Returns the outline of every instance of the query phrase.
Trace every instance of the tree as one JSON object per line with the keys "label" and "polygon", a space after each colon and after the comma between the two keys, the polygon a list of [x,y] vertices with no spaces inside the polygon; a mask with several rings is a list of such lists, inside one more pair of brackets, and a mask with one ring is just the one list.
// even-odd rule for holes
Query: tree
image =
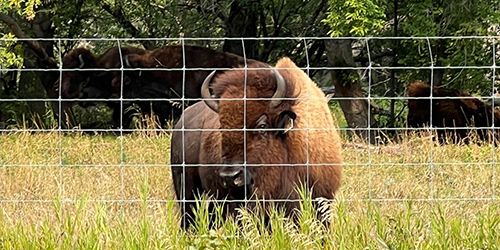
{"label": "tree", "polygon": [[[42,3],[38,0],[31,0],[27,1],[21,0],[14,1],[0,3],[0,20],[7,26],[8,26],[14,35],[19,38],[30,38],[12,16],[17,16],[23,19],[25,25],[29,25],[33,34],[40,37],[51,37],[51,26],[50,19],[42,13],[38,14],[34,10]],[[41,42],[25,40],[24,43],[30,48],[32,53],[21,53],[25,56],[20,58],[8,51],[2,52],[1,62],[6,68],[19,67],[22,65],[23,68],[33,68],[33,66],[30,55],[35,54],[37,62],[35,68],[53,68],[58,66],[52,55],[52,42]],[[56,78],[56,74],[49,72],[36,72],[37,78],[41,80],[41,83],[50,99],[58,97],[53,89],[53,84]],[[29,89],[29,85],[35,80],[31,77],[26,78],[21,75],[19,84],[25,89]],[[40,104],[29,103],[29,105],[34,104],[30,109],[36,111],[34,116],[41,117],[45,112],[44,108],[36,109]],[[9,81],[15,81],[16,78],[11,77]],[[4,33],[4,37],[8,38],[9,34]],[[12,88],[12,82],[7,87]],[[53,108],[56,110],[57,106],[53,104]],[[8,60],[15,58],[19,60]],[[18,47],[17,52],[20,52]]]}
{"label": "tree", "polygon": [[[369,40],[371,65],[427,67],[433,66],[492,65],[492,41],[476,39],[426,39],[425,37],[480,35],[490,35],[499,21],[499,12],[490,6],[496,5],[495,1],[459,1],[455,0],[433,1],[407,1],[355,0],[345,1],[329,0],[329,16],[325,21],[331,28],[331,35],[347,37],[367,36],[402,36],[406,37],[425,36],[421,39],[397,40]],[[333,72],[334,83],[340,96],[359,97],[370,88],[371,96],[395,97],[404,95],[401,83],[407,84],[416,80],[431,82],[436,86],[444,85],[473,93],[485,94],[485,90],[491,90],[492,80],[486,77],[488,72],[477,70],[454,70],[439,68],[431,72],[427,70],[402,71],[390,70],[371,70],[371,86],[364,80],[359,81],[355,73],[347,74]],[[368,105],[361,100],[341,101],[344,113],[350,127],[366,128],[368,124],[377,124],[382,127],[396,127],[396,112],[401,115],[401,111],[395,111],[396,106],[403,108],[403,104],[397,105],[395,100],[378,103],[390,108],[389,119],[371,120],[375,115],[367,116]],[[329,62],[332,66],[368,66],[363,58],[367,55],[366,44],[349,41],[332,40],[329,44],[328,54]],[[350,51],[358,51],[361,56],[354,57]],[[360,137],[367,138],[367,133],[359,133]],[[360,44],[366,47],[359,51]]]}
{"label": "tree", "polygon": [[[362,36],[376,34],[382,27],[385,17],[385,1],[359,0],[351,0],[347,1],[329,0],[329,13],[325,22],[329,24],[331,28],[331,35],[339,37]],[[361,80],[357,72],[350,70],[332,70],[332,80],[335,87],[335,97],[340,98],[339,101],[349,127],[360,130],[350,131],[360,137],[373,143],[375,142],[375,134],[373,129],[369,130],[367,129],[376,127],[375,121],[370,112],[370,103],[366,100],[361,86]],[[356,66],[353,54],[353,46],[357,39],[336,39],[327,41],[327,56],[330,66],[337,67],[352,67]],[[349,98],[358,98],[356,99],[347,99]]]}
{"label": "tree", "polygon": [[[63,55],[82,42],[98,55],[111,46],[117,46],[117,38],[133,38],[137,40],[119,42],[122,46],[127,44],[151,49],[179,42],[180,37],[206,37],[207,39],[189,40],[189,44],[207,46],[271,63],[283,56],[291,57],[300,66],[323,67],[413,66],[417,67],[430,66],[432,60],[434,66],[461,65],[491,65],[492,40],[436,39],[391,40],[359,38],[363,36],[430,36],[485,35],[498,31],[491,28],[498,23],[498,11],[491,7],[496,2],[488,0],[472,1],[444,0],[440,1],[354,0],[292,0],[288,1],[268,0],[244,0],[240,1],[224,0],[209,1],[197,0],[186,1],[132,0],[128,1],[106,0],[70,0],[66,1],[46,0],[12,0],[0,2],[0,32],[3,37],[66,38],[79,38],[83,40],[26,41],[21,43],[13,41],[2,41],[0,45],[0,63],[4,70],[1,81],[2,98],[59,97],[53,90],[53,84],[59,75],[59,71],[14,71],[20,68],[58,69],[59,65],[59,55]],[[371,97],[396,97],[404,95],[404,85],[415,80],[431,81],[429,70],[388,70],[384,68],[372,68],[370,76],[366,70],[335,70],[328,73],[332,78],[326,78],[321,70],[308,70],[311,77],[321,78],[321,84],[333,84],[336,89],[336,94],[349,126],[358,129],[356,135],[374,142],[376,134],[367,133],[366,127],[398,127],[405,121],[400,118],[405,105],[397,101],[375,100],[370,103],[363,99],[369,91]],[[432,81],[435,85],[443,85],[478,94],[484,94],[491,90],[491,78],[486,71],[472,70],[434,69]],[[35,116],[47,116],[46,104],[30,102],[13,107],[13,102],[5,102],[0,105],[3,118],[9,120],[16,114],[31,113]],[[321,37],[329,35],[347,39],[299,39],[303,37]],[[59,103],[55,102],[52,108],[54,114],[59,114]],[[297,39],[265,39],[268,37],[292,37]],[[209,37],[244,38],[214,40]],[[100,37],[112,40],[85,40]],[[149,38],[173,38],[167,40]]]}
{"label": "tree", "polygon": [[[17,0],[16,4],[23,7],[24,11],[16,12],[17,5],[11,4],[3,6],[0,18],[3,24],[0,29],[3,34],[13,34],[17,37],[70,38],[101,37],[107,38],[126,37],[134,37],[144,48],[153,49],[176,41],[147,40],[147,38],[170,37],[236,37],[321,36],[326,33],[325,25],[319,25],[325,14],[326,1],[307,1],[297,0],[285,2],[281,1],[238,1],[220,0],[209,4],[205,1],[148,1],[76,0],[62,1],[29,1]],[[304,51],[308,50],[312,60],[321,61],[324,48],[322,41],[283,40],[251,40],[245,40],[245,56],[271,62],[284,55],[305,62]],[[59,57],[77,45],[79,41],[62,39],[59,41],[25,42],[20,67],[31,68],[58,68]],[[36,95],[41,91],[32,91],[41,83],[48,98],[58,98],[52,87],[59,74],[57,71],[31,73],[21,72],[16,84],[19,89],[20,85],[29,85],[28,89]],[[191,41],[190,44],[207,45],[215,49],[221,49],[243,55],[241,40],[230,40],[215,42],[207,39],[206,41]],[[112,46],[117,46],[116,41],[93,41],[87,44],[98,54]],[[31,103],[30,108],[45,114],[42,104]],[[58,115],[58,102],[53,104],[53,114]],[[67,103],[63,102],[63,111]],[[136,46],[138,42],[130,42]],[[316,26],[323,27],[317,30]]]}

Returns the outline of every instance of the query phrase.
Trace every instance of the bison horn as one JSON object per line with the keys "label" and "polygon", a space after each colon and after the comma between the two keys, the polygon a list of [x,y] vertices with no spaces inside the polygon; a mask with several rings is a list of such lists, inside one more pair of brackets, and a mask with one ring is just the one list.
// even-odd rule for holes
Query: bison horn
{"label": "bison horn", "polygon": [[78,59],[79,57],[80,64],[79,68],[83,68],[84,64],[84,62],[82,54],[79,54]]}
{"label": "bison horn", "polygon": [[281,74],[274,68],[272,68],[273,71],[275,75],[277,84],[277,88],[276,91],[272,97],[273,101],[272,99],[270,105],[271,108],[275,108],[281,104],[283,96],[284,97],[285,97],[286,91],[286,83]]}
{"label": "bison horn", "polygon": [[214,100],[211,95],[210,93],[209,86],[214,75],[215,75],[216,71],[215,70],[207,76],[204,81],[202,85],[201,92],[202,97],[207,106],[217,113],[219,112],[219,105],[218,101]]}
{"label": "bison horn", "polygon": [[130,63],[129,59],[129,55],[125,55],[124,60],[125,58],[124,62],[125,60],[125,65],[129,68],[133,68]]}

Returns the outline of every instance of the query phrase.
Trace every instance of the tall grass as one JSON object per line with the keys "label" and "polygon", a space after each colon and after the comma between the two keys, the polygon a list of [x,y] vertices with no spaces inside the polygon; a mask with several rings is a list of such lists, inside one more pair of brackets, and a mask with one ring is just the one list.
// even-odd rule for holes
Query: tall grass
{"label": "tall grass", "polygon": [[122,137],[108,136],[90,136],[82,134],[60,135],[56,133],[17,133],[0,134],[0,248],[5,249],[496,249],[500,244],[499,233],[500,227],[499,202],[495,199],[500,181],[497,166],[500,150],[489,144],[478,145],[434,144],[428,135],[409,135],[400,142],[376,147],[355,143],[344,143],[343,154],[345,163],[343,182],[336,201],[315,200],[302,193],[301,209],[295,222],[278,209],[271,209],[269,225],[265,223],[261,213],[242,208],[237,217],[226,220],[217,219],[214,227],[208,227],[210,215],[206,205],[208,197],[200,199],[194,229],[181,231],[179,209],[172,200],[174,196],[169,165],[170,136],[164,132],[127,134]]}

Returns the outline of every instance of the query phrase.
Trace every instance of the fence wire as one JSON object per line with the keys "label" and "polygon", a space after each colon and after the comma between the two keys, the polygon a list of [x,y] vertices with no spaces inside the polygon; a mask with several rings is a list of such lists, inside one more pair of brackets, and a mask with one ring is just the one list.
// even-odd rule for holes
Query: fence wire
{"label": "fence wire", "polygon": [[[244,179],[247,179],[247,168],[286,167],[306,166],[306,184],[310,184],[310,168],[316,166],[336,166],[329,162],[311,162],[309,138],[312,132],[333,130],[342,134],[367,132],[363,143],[351,138],[343,139],[343,152],[353,150],[359,152],[359,157],[352,157],[342,163],[345,173],[342,178],[344,183],[359,171],[368,171],[368,180],[361,184],[368,192],[358,195],[347,196],[346,201],[373,201],[386,202],[415,201],[496,201],[497,157],[495,140],[483,142],[482,147],[489,146],[489,161],[473,160],[465,162],[451,158],[443,159],[438,145],[429,147],[429,152],[405,151],[400,148],[413,142],[402,140],[398,142],[397,136],[410,132],[427,132],[430,144],[438,140],[435,134],[439,132],[456,132],[462,130],[487,130],[497,137],[497,125],[495,121],[495,91],[499,84],[496,62],[499,58],[497,47],[500,36],[466,36],[462,37],[390,37],[336,38],[314,37],[238,38],[173,38],[123,39],[89,38],[85,40],[97,48],[99,42],[113,42],[119,48],[120,67],[104,68],[63,68],[64,52],[60,50],[62,41],[78,41],[82,39],[4,39],[0,42],[53,41],[56,45],[58,68],[11,68],[1,67],[2,74],[9,72],[56,72],[64,80],[64,73],[73,73],[120,72],[120,93],[118,97],[95,98],[65,98],[61,80],[57,97],[44,97],[8,96],[0,97],[0,105],[38,102],[57,103],[58,110],[52,113],[57,119],[57,125],[51,128],[40,128],[16,126],[0,128],[3,137],[20,132],[57,132],[57,163],[38,162],[14,163],[7,155],[0,159],[0,168],[4,169],[2,179],[11,179],[15,182],[16,176],[9,176],[6,169],[13,168],[43,169],[58,168],[58,194],[62,202],[71,203],[79,199],[66,194],[65,185],[66,170],[74,168],[119,168],[119,194],[109,199],[89,199],[89,202],[118,203],[122,204],[139,202],[143,200],[127,197],[128,184],[125,171],[131,168],[158,168],[182,167],[182,178],[186,178],[188,168],[210,167],[219,168],[223,166],[223,162],[215,164],[187,164],[186,154],[182,153],[182,164],[152,164],[147,162],[129,163],[125,152],[127,146],[126,135],[131,132],[164,132],[168,134],[181,131],[183,152],[192,145],[185,145],[186,132],[203,132],[218,131],[222,133],[243,131],[243,159]],[[306,48],[311,40],[349,40],[359,44],[355,50],[361,54],[366,52],[367,60],[366,65],[344,66],[340,67],[328,65],[326,58],[313,64],[307,49],[300,55],[280,55],[276,57],[289,56],[298,60],[304,58],[304,64],[298,66],[320,85],[332,85],[331,72],[356,71],[363,96],[344,96],[332,95],[325,100],[332,109],[347,109],[348,102],[363,100],[367,108],[366,126],[353,127],[346,124],[331,128],[308,126],[314,112],[310,107],[309,103],[326,99],[311,97],[307,93],[305,98],[281,98],[285,101],[306,102],[305,128],[292,128],[288,131],[305,131],[306,162],[298,164],[273,164],[248,162],[247,153],[249,140],[246,135],[263,131],[274,132],[283,130],[270,128],[265,129],[248,127],[247,115],[247,101],[265,101],[273,98],[247,98],[247,77],[250,72],[256,70],[262,71],[271,69],[248,67],[247,57],[245,51],[245,40],[285,40],[301,41]],[[204,98],[185,96],[190,83],[187,74],[193,74],[202,70],[222,72],[226,71],[243,70],[245,75],[243,98],[220,98],[220,100],[243,101],[243,127],[239,129],[213,128],[186,128],[184,115],[180,119],[181,127],[177,129],[171,126],[160,128],[126,128],[124,124],[126,112],[124,103],[144,101],[149,102],[178,102],[182,111],[188,107],[187,103],[200,101]],[[67,141],[74,134],[88,132],[117,132],[119,163],[66,163]],[[123,44],[135,43],[142,40],[179,42],[182,47],[182,60],[176,68],[162,68],[128,67],[122,54]],[[242,40],[244,64],[239,70],[232,67],[189,67],[187,61],[193,61],[185,55],[185,45],[206,40],[222,43],[226,40]],[[143,72],[182,72],[181,93],[167,97],[144,97],[136,98],[125,95],[126,73]],[[65,104],[79,105],[85,102],[119,103],[119,126],[114,128],[97,128],[67,127],[62,119]],[[436,182],[441,181],[444,167],[475,168],[482,169],[485,165],[489,168],[490,182],[481,184],[490,191],[484,195],[447,197],[442,195]],[[436,113],[436,105],[442,101],[460,101],[464,100],[483,102],[490,99],[491,116],[486,118],[489,125],[476,127],[464,126],[435,126],[435,120],[443,119],[447,114]],[[415,196],[397,197],[380,197],[376,192],[375,186],[380,189],[380,183],[375,183],[380,168],[390,168],[400,171],[410,168],[423,168],[422,177],[428,185],[428,190],[417,192]],[[388,101],[400,102],[397,110],[392,110],[392,116],[405,113],[407,103],[412,100],[430,101],[428,127],[410,127],[404,122],[384,127],[377,126],[370,121],[374,119],[383,120],[384,115],[373,113],[371,104],[386,105]],[[434,40],[472,41],[482,43],[483,50],[468,56],[487,58],[485,53],[491,53],[491,60],[482,60],[470,66],[468,59],[439,66],[440,58],[436,58],[432,44]],[[373,51],[381,50],[379,42],[394,40],[411,44],[420,42],[416,65],[387,65],[373,58]],[[407,97],[405,88],[411,83],[418,80],[428,83],[432,89],[436,86],[435,75],[438,70],[449,71],[453,77],[445,85],[454,85],[460,91],[471,89],[473,96],[435,96],[431,90],[429,96]],[[394,150],[393,155],[417,154],[429,154],[428,162],[412,162],[403,160],[399,162],[385,162],[379,157],[382,150]],[[391,70],[396,71],[401,91],[392,96],[385,95],[390,89],[383,93],[384,75]],[[0,190],[0,203],[51,203],[53,199],[16,199],[21,193],[8,195]],[[195,201],[185,197],[188,191],[184,185],[179,200],[168,197],[161,199],[148,198],[147,202],[163,202],[173,201],[182,203],[185,209],[186,202]],[[476,85],[472,76],[459,80],[465,70],[484,76]],[[249,203],[248,191],[245,186],[243,198],[224,201]],[[270,199],[277,202],[293,202],[297,199]],[[392,139],[382,140],[385,132],[391,134]],[[10,147],[6,139],[0,143],[1,147]],[[171,185],[171,180],[166,175],[164,185]],[[170,154],[169,148],[162,148],[163,154]],[[393,182],[405,182],[409,180],[393,180]],[[472,147],[460,143],[459,147]],[[356,188],[352,187],[347,191],[354,192]],[[427,138],[421,134],[417,139]],[[384,180],[390,180],[391,176],[387,176]],[[96,138],[103,135],[90,135]],[[345,117],[336,117],[338,121]],[[407,183],[411,189],[412,183]]]}

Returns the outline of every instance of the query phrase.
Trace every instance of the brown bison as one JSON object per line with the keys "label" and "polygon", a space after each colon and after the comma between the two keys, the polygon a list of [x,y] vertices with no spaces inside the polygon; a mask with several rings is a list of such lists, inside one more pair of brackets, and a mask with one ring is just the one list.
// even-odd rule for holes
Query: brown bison
{"label": "brown bison", "polygon": [[[126,55],[124,59],[125,68],[138,70],[127,70],[123,72],[123,81],[120,74],[116,74],[113,80],[104,82],[93,81],[84,87],[82,91],[83,98],[93,98],[97,96],[101,98],[119,97],[121,82],[123,82],[123,97],[138,99],[174,99],[174,101],[142,101],[124,102],[125,105],[137,104],[143,112],[150,113],[152,108],[162,124],[172,118],[178,118],[182,113],[182,106],[180,101],[182,97],[189,99],[184,102],[185,107],[197,101],[201,96],[200,89],[204,79],[214,69],[224,69],[244,66],[246,62],[250,64],[253,60],[249,59],[245,62],[244,58],[235,54],[212,50],[207,48],[187,45],[168,46],[141,54],[137,53]],[[171,105],[175,102],[179,105]],[[185,66],[186,70],[181,70]]]}
{"label": "brown bison", "polygon": [[[476,98],[472,97],[468,94],[455,90],[440,88],[434,88],[432,95],[433,96],[432,105],[432,127],[442,128],[437,130],[438,136],[441,141],[444,141],[447,135],[456,142],[467,138],[470,131],[474,129],[469,127],[482,127],[482,129],[476,129],[481,140],[488,139],[489,131],[488,127],[491,127],[494,120],[495,126],[500,125],[500,112]],[[408,104],[409,109],[407,120],[409,127],[422,127],[430,125],[431,113],[430,86],[422,82],[415,82],[408,87],[408,96],[413,98],[418,97],[425,99],[409,99]],[[446,98],[451,96],[453,99]]]}
{"label": "brown bison", "polygon": [[[108,87],[108,82],[112,81],[116,75],[120,73],[120,70],[109,71],[104,69],[109,69],[114,68],[118,69],[122,66],[123,57],[130,54],[144,54],[146,50],[134,47],[121,47],[121,52],[119,47],[114,47],[109,49],[99,57],[95,57],[88,49],[83,48],[79,48],[69,51],[62,59],[62,69],[88,69],[80,71],[63,71],[62,78],[57,80],[54,85],[55,91],[61,91],[61,99],[89,98],[83,93],[83,88],[88,92],[92,92],[92,87],[99,86],[99,89]],[[62,102],[62,110],[63,114],[68,111],[75,102]],[[117,103],[108,102],[107,104],[112,108],[116,108]],[[88,103],[84,101],[79,102],[83,106],[87,106],[94,102]],[[103,96],[95,95],[91,98],[108,98],[108,96]],[[119,117],[119,113],[113,115]]]}
{"label": "brown bison", "polygon": [[[178,200],[187,200],[183,212],[183,227],[189,226],[193,217],[193,202],[198,194],[206,193],[218,199],[238,200],[227,205],[225,212],[231,214],[235,212],[235,208],[243,203],[237,201],[256,197],[263,199],[298,199],[297,186],[301,184],[309,186],[313,198],[320,197],[332,199],[340,184],[342,170],[341,147],[338,133],[324,95],[314,82],[288,58],[279,59],[275,69],[266,64],[257,62],[248,65],[249,70],[236,69],[224,72],[215,77],[213,72],[204,80],[201,92],[205,102],[199,102],[187,108],[175,126],[171,142],[171,160],[174,186]],[[297,202],[277,203],[285,206],[288,215],[298,206]],[[249,99],[245,101],[241,100],[244,96]]]}
{"label": "brown bison", "polygon": [[59,78],[54,85],[57,91],[60,86],[61,88],[62,99],[71,99],[80,97],[82,85],[87,82],[89,77],[94,75],[113,71],[106,71],[102,69],[118,68],[118,70],[121,66],[122,58],[128,54],[141,54],[146,53],[146,50],[134,47],[121,47],[121,53],[118,47],[114,47],[109,49],[100,56],[99,57],[95,57],[92,52],[85,48],[79,48],[69,51],[62,59],[62,69],[86,69],[88,70],[76,71],[63,71],[62,76],[62,82]]}

